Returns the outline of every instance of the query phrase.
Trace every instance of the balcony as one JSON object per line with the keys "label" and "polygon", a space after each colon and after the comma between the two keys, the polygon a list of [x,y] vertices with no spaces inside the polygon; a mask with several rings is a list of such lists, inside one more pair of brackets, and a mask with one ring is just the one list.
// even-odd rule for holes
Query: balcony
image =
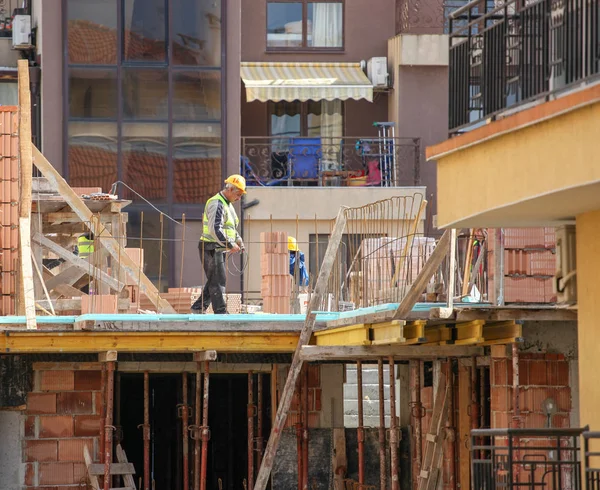
{"label": "balcony", "polygon": [[279,137],[242,137],[241,173],[246,176],[248,185],[253,186],[274,186],[381,187],[417,186],[420,182],[420,138],[326,137]]}
{"label": "balcony", "polygon": [[489,121],[539,103],[547,101],[596,77],[600,71],[599,3],[595,1],[565,0],[542,0],[527,2],[512,0],[503,3],[475,0],[449,14],[450,44],[449,67],[449,92],[450,96],[449,119],[450,134],[455,135]]}

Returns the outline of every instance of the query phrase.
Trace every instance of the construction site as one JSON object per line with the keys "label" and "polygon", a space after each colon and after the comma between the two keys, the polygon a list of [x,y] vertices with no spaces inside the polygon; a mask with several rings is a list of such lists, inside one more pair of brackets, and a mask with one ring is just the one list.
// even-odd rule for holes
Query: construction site
{"label": "construction site", "polygon": [[[0,340],[0,487],[7,489],[250,490],[279,489],[392,490],[528,488],[580,489],[580,438],[593,436],[579,428],[576,308],[558,307],[552,287],[557,243],[554,228],[445,230],[441,236],[429,237],[424,225],[427,202],[419,187],[379,202],[340,209],[334,221],[314,218],[315,236],[328,238],[311,245],[320,259],[315,277],[303,288],[289,272],[288,236],[300,236],[298,228],[271,220],[245,236],[246,254],[228,261],[228,269],[240,272],[227,284],[227,315],[190,314],[190,306],[202,293],[201,287],[182,284],[167,288],[150,280],[144,270],[150,261],[162,271],[163,221],[173,218],[159,214],[160,230],[145,238],[142,215],[139,236],[127,237],[128,201],[108,189],[71,187],[31,141],[29,81],[26,65],[19,65],[19,106],[0,106],[1,265]],[[80,236],[92,232],[95,251],[87,258],[72,253]],[[177,247],[196,250],[198,236],[186,236],[185,215],[174,218],[182,227]],[[252,218],[242,207],[247,230]]]}

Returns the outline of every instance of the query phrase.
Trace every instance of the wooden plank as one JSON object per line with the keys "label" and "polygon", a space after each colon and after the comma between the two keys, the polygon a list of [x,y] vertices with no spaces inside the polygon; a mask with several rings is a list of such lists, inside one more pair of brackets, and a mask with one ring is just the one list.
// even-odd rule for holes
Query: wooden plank
{"label": "wooden plank", "polygon": [[89,452],[88,446],[84,444],[84,459],[88,473],[92,490],[101,490],[99,482],[98,477],[89,473],[89,467],[93,465],[91,456]]}
{"label": "wooden plank", "polygon": [[46,285],[50,292],[58,287],[58,286],[63,285],[71,286],[76,283],[79,279],[89,272],[89,268],[85,271],[78,267],[73,265],[61,272],[57,275],[51,278],[46,281]]}
{"label": "wooden plank", "polygon": [[125,284],[117,281],[101,270],[93,266],[90,262],[75,255],[54,242],[48,238],[38,233],[32,238],[38,243],[39,243],[53,252],[61,258],[77,267],[79,269],[105,283],[113,289],[119,292],[124,288]]}
{"label": "wooden plank", "polygon": [[[44,293],[45,297],[49,304],[50,309],[53,315],[55,315],[54,307],[47,288],[43,279],[42,273],[38,265],[37,260],[32,256],[32,262],[34,266],[35,270],[37,274],[38,280]],[[33,250],[32,253],[33,256]]]}
{"label": "wooden plank", "polygon": [[[37,304],[42,307],[54,311],[81,311],[82,305],[82,296],[78,297],[72,298],[63,298],[50,300],[38,300]],[[122,298],[118,300],[118,310],[124,310],[128,308],[130,304],[129,300],[126,298]]]}
{"label": "wooden plank", "polygon": [[468,287],[471,275],[471,269],[470,267],[472,260],[473,247],[471,246],[473,229],[469,229],[466,252],[464,268],[463,272],[463,276],[462,291],[461,296],[467,296],[470,291]]}
{"label": "wooden plank", "polygon": [[491,239],[494,241],[493,255],[494,264],[493,287],[493,302],[498,306],[504,305],[504,271],[505,267],[504,260],[504,247],[503,230],[500,228],[496,228]]}
{"label": "wooden plank", "polygon": [[331,360],[376,360],[377,358],[393,356],[396,360],[427,359],[433,359],[451,357],[463,357],[475,355],[483,355],[483,348],[479,347],[457,346],[448,345],[448,346],[426,346],[420,345],[404,346],[314,346],[303,346],[300,355],[305,362],[309,362]]}
{"label": "wooden plank", "polygon": [[413,222],[403,251],[392,279],[390,283],[390,287],[394,287],[397,283],[398,279],[402,277],[401,271],[406,270],[406,265],[412,256],[408,254],[412,254],[412,247],[421,217],[424,212],[427,205],[427,200],[423,199]]}
{"label": "wooden plank", "polygon": [[[136,362],[119,361],[119,372],[128,372],[137,373],[146,371],[158,373],[176,373],[191,372],[195,373],[197,369],[197,364],[191,361],[187,362]],[[264,363],[242,363],[210,362],[210,373],[220,374],[247,373],[251,370],[256,373],[272,373],[272,365]],[[61,371],[66,370],[89,371],[95,371],[102,370],[102,363],[98,362],[33,362],[33,371]]]}
{"label": "wooden plank", "polygon": [[[125,453],[120,444],[118,444],[116,450],[117,461],[120,463],[129,463]],[[134,479],[132,475],[124,475],[123,478],[125,484],[134,490],[136,488]]]}
{"label": "wooden plank", "polygon": [[20,241],[19,248],[21,256],[21,290],[23,294],[22,298],[25,311],[27,329],[37,329],[35,305],[35,297],[33,277],[33,267],[31,255],[31,244],[30,221],[30,217],[21,217],[19,220],[19,225]]}
{"label": "wooden plank", "polygon": [[[134,465],[131,463],[112,463],[110,469],[110,475],[135,475]],[[104,476],[104,464],[91,464],[87,465],[88,475],[100,476]]]}
{"label": "wooden plank", "polygon": [[[32,260],[35,268],[42,272],[43,266],[43,248],[38,244],[34,242],[31,244],[32,256]],[[34,274],[34,283],[35,299],[41,299],[44,292],[43,279],[41,272],[40,274]],[[42,223],[40,222],[39,215],[33,214],[31,220],[31,234],[42,233]]]}
{"label": "wooden plank", "polygon": [[92,218],[93,214],[82,200],[70,187],[62,177],[38,149],[34,145],[33,150],[35,164],[38,168],[61,195],[86,226],[93,232],[96,238],[101,240],[102,244],[114,259],[119,261],[121,268],[140,286],[140,290],[147,296],[160,313],[175,313],[174,309],[167,301],[160,297],[158,290],[146,275],[141,272],[139,267],[127,254],[124,249],[119,243],[108,231],[105,226]]}
{"label": "wooden plank", "polygon": [[252,321],[243,319],[230,321],[225,321],[218,319],[214,320],[206,316],[197,320],[167,322],[163,320],[157,320],[145,319],[144,315],[140,315],[140,319],[136,321],[123,321],[117,320],[113,321],[95,320],[79,320],[75,322],[74,328],[78,330],[108,331],[139,332],[154,332],[158,331],[171,332],[183,332],[198,331],[228,333],[244,332],[285,333],[292,333],[299,334],[302,329],[303,323],[294,321],[295,322]]}
{"label": "wooden plank", "polygon": [[448,253],[451,235],[451,230],[446,230],[433,252],[417,276],[410,288],[407,294],[402,300],[394,315],[394,319],[405,319],[410,312],[425,289],[427,284],[433,275],[437,270]]}
{"label": "wooden plank", "polygon": [[470,437],[471,423],[470,416],[471,392],[470,385],[471,381],[470,370],[470,366],[464,365],[463,360],[458,360],[458,406],[455,408],[458,415],[457,437],[458,441],[458,460],[462,463],[459,465],[459,481],[461,488],[470,488],[470,463],[471,459],[470,448]]}
{"label": "wooden plank", "polygon": [[33,159],[32,150],[31,109],[31,100],[29,70],[29,64],[28,60],[23,59],[18,61],[19,121],[19,155],[20,177],[20,218],[31,218],[32,190]]}
{"label": "wooden plank", "polygon": [[456,279],[456,252],[457,230],[452,228],[450,239],[448,281],[447,302],[446,310],[440,318],[447,318],[452,311],[454,304],[454,299]]}
{"label": "wooden plank", "polygon": [[490,308],[461,308],[456,310],[456,321],[463,321],[481,320],[490,321],[507,321],[511,320],[532,321],[577,321],[577,310],[575,309],[550,307],[546,308],[531,308],[494,307]]}
{"label": "wooden plank", "polygon": [[343,234],[346,227],[346,217],[345,210],[343,207],[338,213],[333,231],[330,237],[325,255],[317,280],[316,285],[308,306],[306,319],[292,360],[275,419],[256,480],[254,490],[265,490],[268,483],[283,428],[285,424],[292,399],[293,394],[303,363],[300,353],[303,346],[307,345],[311,339],[316,320],[315,312],[323,300],[335,259],[337,255]]}

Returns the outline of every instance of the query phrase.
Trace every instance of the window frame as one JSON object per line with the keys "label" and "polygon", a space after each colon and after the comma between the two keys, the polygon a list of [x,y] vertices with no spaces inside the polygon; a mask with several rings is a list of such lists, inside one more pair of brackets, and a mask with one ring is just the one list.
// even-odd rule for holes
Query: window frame
{"label": "window frame", "polygon": [[[346,15],[345,8],[346,0],[267,0],[265,3],[265,52],[269,53],[292,52],[301,53],[306,52],[311,53],[315,52],[326,53],[336,53],[345,52]],[[342,5],[342,46],[338,47],[313,47],[307,45],[307,29],[308,3],[333,3]],[[283,47],[283,46],[270,47],[268,43],[268,16],[269,4],[278,4],[293,3],[302,3],[302,46]]]}
{"label": "window frame", "polygon": [[[309,115],[307,102],[303,101],[300,101],[300,138],[309,137],[308,132],[308,115]],[[267,106],[267,129],[269,138],[276,138],[277,136],[272,134],[272,116],[274,112],[274,107],[279,102],[268,101]],[[345,104],[343,100],[341,106],[342,128],[342,137],[345,137]],[[283,102],[290,102],[288,101],[280,101]]]}

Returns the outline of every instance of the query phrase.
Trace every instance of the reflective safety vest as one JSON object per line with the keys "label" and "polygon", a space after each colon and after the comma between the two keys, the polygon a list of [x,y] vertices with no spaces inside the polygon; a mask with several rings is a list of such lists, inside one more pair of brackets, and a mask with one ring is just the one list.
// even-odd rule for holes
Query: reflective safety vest
{"label": "reflective safety vest", "polygon": [[201,237],[201,241],[212,243],[218,243],[218,240],[213,235],[213,230],[210,230],[209,226],[209,222],[206,210],[208,209],[210,203],[217,200],[221,201],[224,207],[224,219],[223,230],[228,240],[235,242],[237,235],[236,229],[239,223],[239,220],[232,204],[227,201],[220,193],[219,193],[207,201],[205,205],[205,210],[203,214],[203,233]]}
{"label": "reflective safety vest", "polygon": [[82,258],[86,258],[90,256],[94,252],[94,248],[93,241],[88,239],[86,236],[83,235],[78,238],[78,255]]}

